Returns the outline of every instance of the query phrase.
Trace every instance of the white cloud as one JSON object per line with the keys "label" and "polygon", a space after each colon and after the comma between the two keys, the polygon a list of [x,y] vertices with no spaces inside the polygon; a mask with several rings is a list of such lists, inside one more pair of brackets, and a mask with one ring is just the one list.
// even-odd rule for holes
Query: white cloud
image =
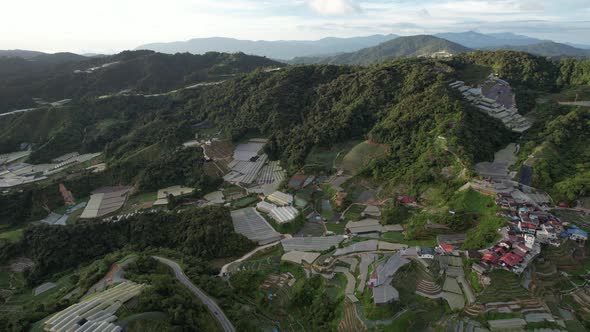
{"label": "white cloud", "polygon": [[362,12],[361,8],[354,1],[348,0],[310,0],[308,3],[311,8],[316,12],[323,15],[343,15],[354,14]]}

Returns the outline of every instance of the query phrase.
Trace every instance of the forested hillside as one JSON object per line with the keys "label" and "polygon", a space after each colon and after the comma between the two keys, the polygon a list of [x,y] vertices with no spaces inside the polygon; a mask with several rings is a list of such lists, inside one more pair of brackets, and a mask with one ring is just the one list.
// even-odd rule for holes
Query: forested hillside
{"label": "forested hillside", "polygon": [[365,48],[355,52],[325,57],[312,57],[294,58],[293,63],[339,64],[366,65],[379,63],[401,57],[432,56],[434,53],[446,51],[450,54],[455,54],[472,51],[468,48],[463,46],[441,38],[427,35],[417,35],[419,36],[400,37],[380,44],[376,46]]}
{"label": "forested hillside", "polygon": [[63,62],[41,61],[34,61],[17,58],[0,58],[0,112],[6,112],[14,109],[34,106],[33,98],[41,98],[49,102],[64,99],[71,99],[110,94],[129,89],[136,93],[161,93],[200,82],[212,80],[222,80],[232,75],[247,72],[260,67],[276,67],[282,64],[262,57],[250,56],[240,53],[231,54],[219,53],[207,53],[203,55],[179,54],[169,55],[147,51],[127,51],[113,56],[80,61],[78,58]]}
{"label": "forested hillside", "polygon": [[[494,152],[515,138],[497,121],[480,113],[463,101],[459,94],[448,87],[448,82],[478,73],[485,75],[494,72],[511,82],[517,94],[517,103],[521,112],[526,113],[535,109],[535,100],[542,94],[552,93],[570,85],[584,84],[590,80],[590,61],[565,60],[557,62],[527,54],[509,51],[467,53],[444,60],[426,59],[400,59],[392,62],[366,67],[321,65],[307,66],[293,66],[274,72],[255,70],[219,85],[184,91],[168,96],[150,98],[122,96],[114,98],[80,100],[62,109],[40,110],[0,119],[2,150],[9,151],[22,141],[36,143],[31,161],[42,162],[70,151],[91,152],[104,151],[118,181],[136,183],[146,188],[154,188],[163,184],[144,180],[148,173],[166,168],[159,160],[192,137],[191,126],[208,118],[229,137],[237,139],[251,131],[259,132],[270,139],[265,151],[273,158],[282,160],[287,168],[295,169],[300,166],[313,146],[329,146],[352,138],[367,139],[389,146],[389,153],[367,166],[366,173],[381,181],[395,183],[402,179],[415,184],[441,181],[440,169],[451,168],[456,171],[482,160],[490,160]],[[198,180],[191,175],[195,183],[206,186],[209,180]],[[447,140],[442,145],[439,136]]]}
{"label": "forested hillside", "polygon": [[47,274],[75,267],[125,247],[140,251],[152,248],[165,248],[174,249],[184,254],[206,260],[238,255],[252,249],[254,244],[245,237],[234,232],[229,211],[222,207],[207,207],[199,209],[190,208],[178,213],[156,213],[144,214],[115,223],[103,222],[80,224],[66,227],[38,226],[27,229],[22,240],[15,243],[1,243],[0,251],[2,260],[17,254],[25,254],[35,262],[35,267],[29,276],[29,281],[34,284]]}

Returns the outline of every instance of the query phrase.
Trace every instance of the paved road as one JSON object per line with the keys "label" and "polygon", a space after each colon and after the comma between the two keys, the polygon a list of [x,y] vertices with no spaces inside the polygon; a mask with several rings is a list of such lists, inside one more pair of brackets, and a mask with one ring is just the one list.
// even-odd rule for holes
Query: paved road
{"label": "paved road", "polygon": [[281,243],[278,241],[262,246],[258,247],[251,251],[246,254],[240,258],[224,265],[221,269],[219,274],[218,275],[219,277],[223,277],[228,271],[228,269],[232,264],[240,262],[245,260],[249,258],[259,251],[275,246]]}
{"label": "paved road", "polygon": [[579,106],[585,106],[590,107],[590,101],[578,101],[576,102],[559,102],[560,105]]}
{"label": "paved road", "polygon": [[208,308],[216,319],[218,320],[224,331],[229,332],[234,332],[236,331],[233,325],[213,299],[212,299],[205,293],[191,282],[189,278],[185,275],[181,267],[175,262],[171,260],[161,257],[153,256],[152,257],[160,262],[169,266],[173,270],[176,277],[180,282],[184,285],[204,303]]}

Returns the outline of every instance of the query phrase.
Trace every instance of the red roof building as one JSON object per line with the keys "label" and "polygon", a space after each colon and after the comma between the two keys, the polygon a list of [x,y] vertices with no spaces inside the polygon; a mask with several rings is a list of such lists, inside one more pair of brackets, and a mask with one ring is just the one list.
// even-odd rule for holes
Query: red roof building
{"label": "red roof building", "polygon": [[450,244],[446,243],[440,243],[439,246],[445,253],[452,253],[454,249],[454,246]]}
{"label": "red roof building", "polygon": [[482,261],[493,264],[496,264],[498,260],[498,256],[496,253],[492,252],[488,252],[484,254],[482,258]]}
{"label": "red roof building", "polygon": [[512,252],[509,252],[501,257],[500,260],[501,264],[503,265],[511,268],[523,261],[523,258],[516,254]]}
{"label": "red roof building", "polygon": [[408,196],[399,196],[397,201],[403,204],[416,204],[417,201],[416,198]]}
{"label": "red roof building", "polygon": [[503,255],[506,251],[506,248],[502,247],[496,247],[494,250],[495,254],[499,255],[499,256]]}

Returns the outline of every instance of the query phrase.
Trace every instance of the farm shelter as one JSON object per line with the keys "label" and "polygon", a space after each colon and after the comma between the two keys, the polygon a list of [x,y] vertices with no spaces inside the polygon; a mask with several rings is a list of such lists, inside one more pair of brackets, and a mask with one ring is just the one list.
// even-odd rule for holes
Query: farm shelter
{"label": "farm shelter", "polygon": [[231,211],[231,216],[235,232],[244,235],[249,239],[256,242],[260,245],[264,245],[270,243],[280,240],[281,234],[275,231],[273,227],[253,208],[246,208],[242,209]]}
{"label": "farm shelter", "polygon": [[82,219],[98,218],[118,210],[123,206],[126,201],[131,188],[122,186],[120,187],[107,187],[98,189],[93,192],[88,203],[85,208],[80,217]]}

